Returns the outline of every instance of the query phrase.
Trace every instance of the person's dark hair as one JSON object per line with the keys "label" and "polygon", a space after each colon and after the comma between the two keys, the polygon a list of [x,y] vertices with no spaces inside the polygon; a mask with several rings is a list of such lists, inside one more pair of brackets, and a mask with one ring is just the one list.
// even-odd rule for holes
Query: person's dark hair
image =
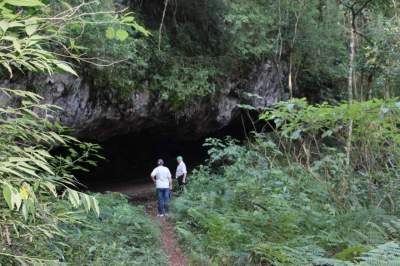
{"label": "person's dark hair", "polygon": [[157,165],[163,165],[164,163],[163,159],[158,159],[157,161]]}

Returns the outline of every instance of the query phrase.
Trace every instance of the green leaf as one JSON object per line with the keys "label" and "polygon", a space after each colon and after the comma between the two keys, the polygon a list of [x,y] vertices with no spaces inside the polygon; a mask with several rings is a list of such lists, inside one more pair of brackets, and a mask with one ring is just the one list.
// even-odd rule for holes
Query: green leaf
{"label": "green leaf", "polygon": [[38,27],[38,25],[36,24],[29,24],[31,25],[27,25],[25,28],[25,30],[28,36],[29,36],[33,35],[36,31]]}
{"label": "green leaf", "polygon": [[9,26],[9,23],[5,20],[1,20],[0,23],[0,29],[4,32],[6,32]]}
{"label": "green leaf", "polygon": [[100,214],[100,210],[99,208],[97,199],[95,197],[91,197],[92,205],[92,207],[98,217]]}
{"label": "green leaf", "polygon": [[91,207],[92,203],[91,205],[91,197],[89,195],[85,194],[81,194],[81,200],[83,203],[84,207],[87,212],[90,211]]}
{"label": "green leaf", "polygon": [[21,205],[22,201],[21,197],[19,193],[16,189],[13,189],[12,194],[12,199],[13,205],[15,205],[17,210],[19,210]]}
{"label": "green leaf", "polygon": [[80,201],[79,195],[77,191],[70,189],[68,189],[68,198],[70,202],[75,208],[79,207],[81,202]]}
{"label": "green leaf", "polygon": [[49,190],[53,195],[54,197],[58,197],[57,196],[56,186],[53,183],[49,182],[45,182],[44,184]]}
{"label": "green leaf", "polygon": [[134,22],[134,17],[132,16],[125,16],[122,20],[123,24],[124,23]]}
{"label": "green leaf", "polygon": [[31,161],[42,169],[51,174],[54,175],[54,173],[47,164],[39,160],[33,160]]}
{"label": "green leaf", "polygon": [[27,203],[23,203],[21,211],[24,218],[26,221],[28,218],[28,210]]}
{"label": "green leaf", "polygon": [[108,27],[106,31],[106,37],[109,39],[113,39],[115,36],[115,32],[113,28],[112,27]]}
{"label": "green leaf", "polygon": [[12,210],[13,209],[12,194],[12,187],[8,184],[4,184],[3,187],[3,196],[9,208],[10,209]]}
{"label": "green leaf", "polygon": [[13,40],[13,44],[14,48],[16,51],[21,52],[21,42],[18,40]]}
{"label": "green leaf", "polygon": [[55,62],[56,66],[62,70],[66,72],[74,75],[78,77],[78,74],[66,63],[59,61],[60,62]]}
{"label": "green leaf", "polygon": [[123,41],[127,39],[129,35],[127,31],[120,29],[116,31],[116,38],[121,41]]}
{"label": "green leaf", "polygon": [[1,62],[1,65],[5,66],[4,67],[4,69],[5,67],[12,78],[12,70],[10,65],[6,62]]}
{"label": "green leaf", "polygon": [[20,7],[29,7],[44,6],[44,5],[41,1],[37,0],[5,0],[5,3],[13,6]]}

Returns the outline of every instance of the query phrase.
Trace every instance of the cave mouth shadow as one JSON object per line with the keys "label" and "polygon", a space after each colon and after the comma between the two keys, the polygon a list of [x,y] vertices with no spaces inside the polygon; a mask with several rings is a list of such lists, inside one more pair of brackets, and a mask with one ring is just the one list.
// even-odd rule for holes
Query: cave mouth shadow
{"label": "cave mouth shadow", "polygon": [[124,191],[132,187],[139,187],[146,186],[150,181],[150,173],[156,165],[157,159],[162,158],[173,176],[176,168],[176,156],[183,156],[189,171],[204,162],[207,157],[207,151],[203,146],[205,139],[193,140],[184,140],[170,136],[159,135],[156,131],[144,131],[144,132],[115,136],[103,142],[98,142],[102,148],[100,155],[104,156],[105,160],[98,161],[97,167],[93,168],[86,174],[81,173],[77,176],[80,183],[84,184],[87,190],[98,192],[111,191]]}
{"label": "cave mouth shadow", "polygon": [[[82,190],[87,190],[95,192],[114,191],[121,192],[129,195],[143,191],[147,191],[149,186],[151,185],[150,174],[152,170],[156,165],[157,159],[161,158],[165,161],[165,165],[170,169],[174,177],[176,166],[176,157],[179,155],[183,157],[189,172],[199,165],[204,164],[208,156],[207,152],[207,148],[202,145],[208,137],[222,138],[229,136],[239,140],[245,140],[249,132],[254,130],[251,120],[243,120],[243,116],[239,116],[228,125],[220,130],[203,138],[193,139],[189,136],[183,137],[173,133],[174,130],[163,131],[164,134],[158,129],[145,130],[141,132],[115,136],[108,139],[102,142],[97,142],[103,148],[99,154],[103,156],[107,159],[98,161],[98,166],[93,168],[87,173],[77,173],[78,181],[83,185]],[[89,142],[96,142],[89,140]]]}

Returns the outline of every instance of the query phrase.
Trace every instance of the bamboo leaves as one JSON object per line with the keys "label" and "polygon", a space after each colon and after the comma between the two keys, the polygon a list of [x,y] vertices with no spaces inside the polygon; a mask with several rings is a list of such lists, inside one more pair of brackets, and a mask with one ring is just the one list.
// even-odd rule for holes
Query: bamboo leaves
{"label": "bamboo leaves", "polygon": [[31,7],[44,6],[44,5],[41,1],[37,0],[5,0],[4,2],[7,4],[14,6],[21,7]]}
{"label": "bamboo leaves", "polygon": [[98,217],[100,213],[98,203],[95,197],[87,195],[88,194],[78,192],[78,191],[71,189],[67,189],[65,193],[66,194],[68,195],[68,199],[71,204],[76,208],[83,206],[84,208],[87,212],[91,211],[91,210],[95,212]]}
{"label": "bamboo leaves", "polygon": [[9,27],[9,22],[5,20],[0,20],[0,29],[4,32],[2,33],[6,32]]}
{"label": "bamboo leaves", "polygon": [[55,65],[60,69],[68,73],[72,74],[76,76],[78,76],[78,75],[73,69],[70,65],[65,62],[59,61],[55,61]]}
{"label": "bamboo leaves", "polygon": [[25,29],[26,33],[28,36],[32,36],[38,29],[39,25],[39,22],[34,19],[30,19],[25,21]]}
{"label": "bamboo leaves", "polygon": [[[49,239],[62,234],[58,223],[75,223],[74,211],[70,207],[83,209],[87,212],[93,212],[98,216],[100,211],[96,198],[72,189],[75,185],[75,178],[71,175],[70,171],[79,167],[86,160],[92,161],[88,154],[97,149],[96,145],[82,143],[76,139],[62,134],[63,128],[56,124],[51,123],[46,115],[54,111],[54,107],[50,105],[40,104],[41,97],[31,92],[8,89],[0,89],[2,99],[19,100],[17,106],[11,105],[6,100],[0,109],[0,177],[0,229],[5,225],[13,224],[15,228],[10,233],[10,239],[14,240],[24,238],[33,240],[43,238]],[[63,147],[70,152],[69,156],[54,155],[49,152],[53,147]],[[8,257],[14,257],[13,250],[4,250]],[[30,261],[31,257],[27,256],[19,259],[23,261]],[[2,254],[0,254],[0,264],[4,262]]]}
{"label": "bamboo leaves", "polygon": [[4,185],[3,186],[3,197],[7,204],[9,208],[10,209],[12,210],[13,209],[15,204],[14,205],[13,196],[13,189],[10,184],[6,184]]}

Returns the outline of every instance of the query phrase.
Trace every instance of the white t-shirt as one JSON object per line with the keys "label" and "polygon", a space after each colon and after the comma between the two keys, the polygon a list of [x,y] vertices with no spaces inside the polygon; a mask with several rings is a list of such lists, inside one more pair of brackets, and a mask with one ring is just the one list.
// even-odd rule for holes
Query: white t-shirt
{"label": "white t-shirt", "polygon": [[176,178],[185,174],[187,174],[187,171],[185,163],[182,160],[177,167],[176,172]]}
{"label": "white t-shirt", "polygon": [[169,188],[169,178],[171,178],[171,174],[169,169],[167,167],[163,166],[158,166],[152,171],[151,176],[155,178],[156,180],[156,188]]}

